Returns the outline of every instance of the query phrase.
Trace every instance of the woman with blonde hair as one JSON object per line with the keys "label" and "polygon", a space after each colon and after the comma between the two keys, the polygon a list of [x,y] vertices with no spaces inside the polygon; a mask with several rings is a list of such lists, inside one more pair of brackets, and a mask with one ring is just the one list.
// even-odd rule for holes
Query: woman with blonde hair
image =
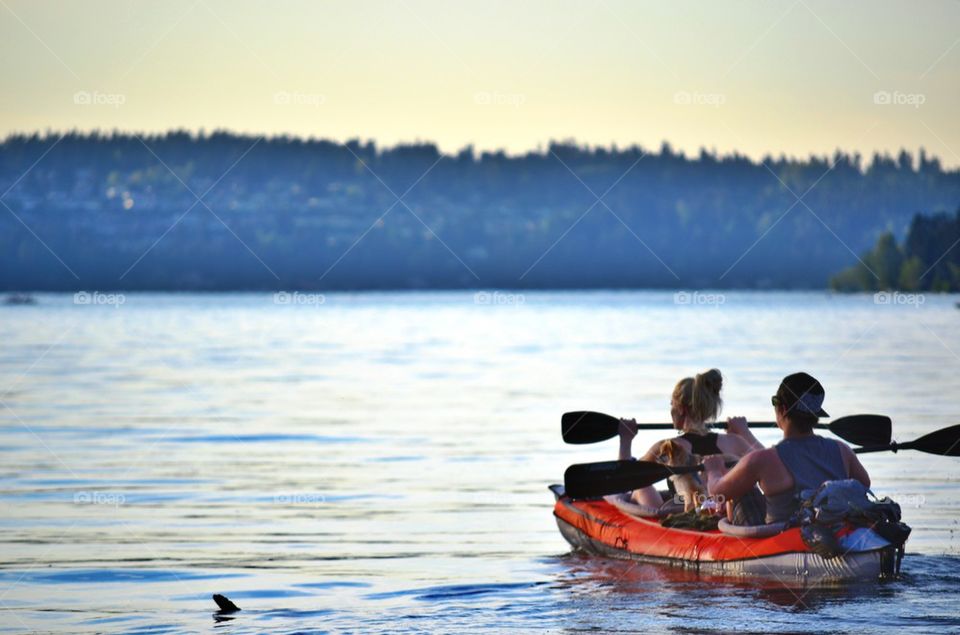
{"label": "woman with blonde hair", "polygon": [[[671,400],[671,419],[679,435],[672,440],[690,454],[707,456],[719,454],[739,458],[762,446],[748,429],[746,419],[742,417],[729,418],[727,422],[727,433],[710,432],[709,426],[718,416],[722,407],[721,391],[723,380],[720,370],[712,369],[695,376],[682,379],[675,386]],[[628,460],[632,458],[631,447],[637,432],[636,420],[621,419],[619,431],[620,443],[619,460]],[[633,502],[658,509],[664,501],[656,489],[651,486],[633,491]],[[647,461],[658,460],[664,440],[659,440],[640,459]]]}

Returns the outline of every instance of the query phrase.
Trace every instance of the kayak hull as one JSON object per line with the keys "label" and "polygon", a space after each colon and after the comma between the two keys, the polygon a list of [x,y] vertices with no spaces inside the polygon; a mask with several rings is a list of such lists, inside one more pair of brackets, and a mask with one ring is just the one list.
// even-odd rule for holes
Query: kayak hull
{"label": "kayak hull", "polygon": [[665,564],[718,576],[775,578],[784,582],[814,583],[876,580],[892,578],[898,574],[902,551],[890,543],[850,549],[840,557],[826,559],[810,551],[800,536],[800,528],[792,528],[767,538],[746,538],[724,534],[718,531],[705,532],[663,527],[655,518],[644,518],[626,514],[604,500],[572,501],[555,487],[551,488],[557,496],[554,512],[560,533],[574,549],[600,556]]}

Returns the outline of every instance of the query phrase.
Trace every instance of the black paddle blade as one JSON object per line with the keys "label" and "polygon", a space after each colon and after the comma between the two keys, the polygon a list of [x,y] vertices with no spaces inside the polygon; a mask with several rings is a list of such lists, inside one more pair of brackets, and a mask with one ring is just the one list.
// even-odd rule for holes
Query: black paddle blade
{"label": "black paddle blade", "polygon": [[561,422],[563,440],[569,444],[591,444],[613,438],[619,434],[619,420],[612,416],[597,412],[585,411],[574,411],[563,414]]}
{"label": "black paddle blade", "polygon": [[955,457],[960,456],[960,425],[954,425],[928,434],[910,443],[900,444],[900,449],[913,449],[932,454]]}
{"label": "black paddle blade", "polygon": [[565,471],[564,480],[566,494],[572,498],[591,498],[623,492],[653,484],[668,477],[675,472],[668,467],[659,463],[640,461],[608,461],[573,465]]}
{"label": "black paddle blade", "polygon": [[854,445],[863,446],[878,446],[891,444],[892,438],[892,423],[890,418],[882,415],[862,414],[842,417],[832,422],[828,425],[829,430],[835,435]]}

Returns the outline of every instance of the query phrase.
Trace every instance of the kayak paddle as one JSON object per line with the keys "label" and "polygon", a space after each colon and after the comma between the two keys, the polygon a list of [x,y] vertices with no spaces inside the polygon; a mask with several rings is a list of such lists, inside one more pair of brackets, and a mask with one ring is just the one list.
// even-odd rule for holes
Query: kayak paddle
{"label": "kayak paddle", "polygon": [[[891,418],[881,415],[861,414],[841,417],[828,424],[818,423],[816,428],[827,429],[835,435],[854,445],[869,446],[884,446],[891,443]],[[603,413],[587,411],[576,411],[563,414],[561,422],[563,440],[569,444],[587,444],[599,442],[618,436],[619,432],[619,419]],[[675,429],[672,423],[637,423],[638,430],[662,430]],[[777,428],[776,422],[749,422],[749,428]],[[718,422],[710,425],[726,429],[726,422]]]}
{"label": "kayak paddle", "polygon": [[960,425],[954,425],[925,435],[911,442],[870,445],[866,447],[855,448],[853,451],[857,454],[887,451],[891,451],[895,453],[900,450],[916,450],[931,454],[956,457],[960,455]]}
{"label": "kayak paddle", "polygon": [[702,471],[702,465],[682,467],[671,467],[658,462],[644,461],[604,461],[571,465],[564,473],[564,486],[566,494],[572,498],[592,498],[636,489],[650,485],[665,479],[672,475]]}
{"label": "kayak paddle", "polygon": [[[592,498],[617,493],[648,486],[676,474],[695,473],[703,470],[703,465],[671,467],[657,462],[639,461],[604,461],[600,462],[571,465],[565,472],[565,492],[572,498]],[[944,456],[960,456],[960,425],[955,425],[925,435],[913,441],[857,448],[852,451],[859,454],[884,451],[913,450]]]}

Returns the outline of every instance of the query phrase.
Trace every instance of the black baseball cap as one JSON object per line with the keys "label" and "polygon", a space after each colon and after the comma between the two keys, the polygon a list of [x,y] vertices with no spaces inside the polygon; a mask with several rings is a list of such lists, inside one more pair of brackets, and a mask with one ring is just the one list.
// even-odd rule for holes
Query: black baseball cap
{"label": "black baseball cap", "polygon": [[787,411],[795,411],[813,415],[817,417],[829,417],[829,415],[822,407],[825,396],[824,388],[818,380],[803,371],[789,375],[783,379],[777,392],[781,404],[786,407]]}

